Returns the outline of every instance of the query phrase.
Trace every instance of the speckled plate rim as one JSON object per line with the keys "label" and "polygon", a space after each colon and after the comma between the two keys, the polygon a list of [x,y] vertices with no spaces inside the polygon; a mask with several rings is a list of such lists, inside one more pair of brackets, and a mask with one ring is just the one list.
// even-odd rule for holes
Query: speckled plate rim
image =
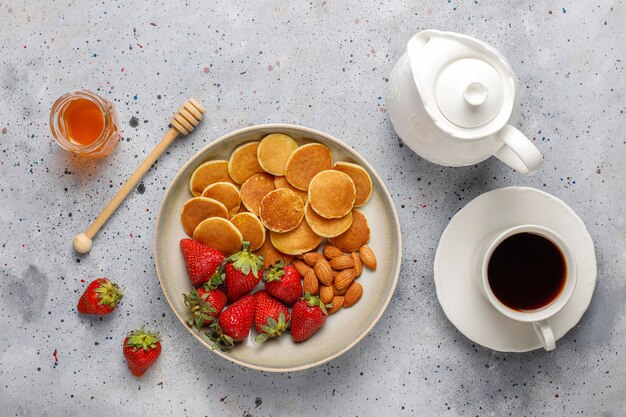
{"label": "speckled plate rim", "polygon": [[[396,288],[400,272],[402,253],[402,241],[400,225],[396,209],[390,194],[381,178],[365,158],[352,148],[333,136],[314,129],[296,125],[295,124],[264,124],[251,126],[233,131],[214,140],[194,154],[180,169],[170,183],[160,205],[155,225],[154,248],[155,265],[160,285],[171,310],[188,332],[209,350],[227,360],[247,368],[270,372],[290,372],[304,370],[324,364],[339,357],[356,345],[367,335],[378,322],[387,308]],[[159,267],[159,255],[158,248],[160,224],[164,208],[173,190],[173,186],[180,181],[186,169],[205,153],[222,143],[240,135],[263,129],[294,129],[306,134],[323,137],[356,158],[368,171],[380,185],[383,199],[391,206],[391,222],[397,237],[394,243],[397,248],[396,256],[394,260],[393,274],[389,291],[383,302],[382,306],[369,325],[346,346],[333,354],[319,360],[299,366],[280,368],[268,368],[243,362],[232,357],[219,350],[212,349],[210,345],[188,326],[186,320],[179,315],[165,288],[163,276]]]}

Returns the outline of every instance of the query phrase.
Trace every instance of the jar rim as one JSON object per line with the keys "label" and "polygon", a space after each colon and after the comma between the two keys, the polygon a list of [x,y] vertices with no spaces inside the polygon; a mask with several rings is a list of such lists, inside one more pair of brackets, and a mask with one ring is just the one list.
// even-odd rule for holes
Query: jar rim
{"label": "jar rim", "polygon": [[[112,116],[107,102],[96,94],[86,89],[81,89],[68,92],[57,99],[52,106],[50,116],[50,127],[53,135],[60,146],[66,150],[78,153],[88,153],[96,150],[102,146],[108,139],[112,123]],[[86,99],[95,104],[101,112],[104,120],[103,128],[98,138],[92,142],[86,145],[77,144],[71,141],[61,129],[59,122],[59,116],[68,105],[72,101],[80,98]]]}

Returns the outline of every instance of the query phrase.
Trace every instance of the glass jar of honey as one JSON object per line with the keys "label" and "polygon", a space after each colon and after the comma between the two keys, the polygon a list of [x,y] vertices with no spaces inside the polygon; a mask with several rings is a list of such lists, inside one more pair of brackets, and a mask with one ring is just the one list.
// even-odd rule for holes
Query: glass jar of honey
{"label": "glass jar of honey", "polygon": [[87,90],[78,90],[63,95],[53,104],[50,116],[50,125],[52,133],[59,145],[65,149],[85,157],[96,158],[108,155],[114,148],[120,138],[117,115],[112,103]]}

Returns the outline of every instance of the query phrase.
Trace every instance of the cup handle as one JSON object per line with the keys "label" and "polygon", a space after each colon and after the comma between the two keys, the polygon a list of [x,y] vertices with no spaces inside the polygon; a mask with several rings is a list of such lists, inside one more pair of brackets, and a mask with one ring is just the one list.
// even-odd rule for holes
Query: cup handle
{"label": "cup handle", "polygon": [[532,323],[534,329],[545,350],[548,351],[555,349],[555,338],[552,330],[550,326],[545,319],[540,321]]}
{"label": "cup handle", "polygon": [[537,171],[541,166],[543,162],[543,156],[535,146],[524,134],[514,127],[507,124],[497,134],[497,139],[504,143],[504,146],[499,149],[495,154],[496,157],[515,170],[521,173],[530,175]]}

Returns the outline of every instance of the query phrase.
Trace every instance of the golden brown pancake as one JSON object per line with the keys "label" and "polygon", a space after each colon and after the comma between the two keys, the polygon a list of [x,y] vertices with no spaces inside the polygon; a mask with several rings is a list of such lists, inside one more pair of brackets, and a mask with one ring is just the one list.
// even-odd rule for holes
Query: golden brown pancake
{"label": "golden brown pancake", "polygon": [[356,189],[353,181],[348,175],[342,172],[334,170],[328,170],[318,173],[311,181],[309,187],[309,203],[311,207],[316,213],[325,218],[332,219],[341,218],[345,216],[352,210],[356,195]]}
{"label": "golden brown pancake", "polygon": [[234,184],[227,182],[217,182],[206,187],[202,193],[202,197],[212,198],[224,204],[228,211],[229,217],[234,216],[238,211],[241,204],[241,198],[239,190]]}
{"label": "golden brown pancake", "polygon": [[193,196],[200,196],[207,186],[217,182],[230,182],[234,183],[228,172],[228,161],[222,160],[212,160],[204,163],[197,167],[195,171],[192,174],[190,180],[190,190]]}
{"label": "golden brown pancake", "polygon": [[239,147],[232,153],[228,163],[228,172],[232,179],[238,184],[242,184],[249,178],[256,174],[264,173],[264,171],[259,164],[257,156],[257,150],[259,142],[250,142]]}
{"label": "golden brown pancake", "polygon": [[296,228],[302,221],[304,214],[304,206],[300,197],[292,191],[287,189],[283,188],[269,192],[263,199],[259,211],[259,216],[265,227],[276,232],[287,232]]}
{"label": "golden brown pancake", "polygon": [[359,207],[365,204],[369,199],[372,193],[372,181],[369,175],[365,169],[359,165],[347,162],[337,162],[332,169],[343,172],[350,176],[354,183],[356,188],[356,198],[354,204],[355,207]]}
{"label": "golden brown pancake", "polygon": [[308,199],[308,192],[300,190],[294,187],[288,182],[284,176],[280,177],[275,177],[274,182],[276,189],[281,188],[285,188],[290,190],[297,194],[301,199],[304,205]]}
{"label": "golden brown pancake", "polygon": [[268,230],[266,236],[264,243],[261,248],[254,252],[257,255],[262,255],[265,268],[269,268],[277,262],[280,261],[285,265],[292,263],[294,257],[292,255],[288,255],[281,252],[273,246],[270,236],[270,232]]}
{"label": "golden brown pancake", "polygon": [[345,252],[350,252],[357,251],[360,247],[368,242],[370,238],[370,230],[366,217],[359,211],[355,209],[352,211],[353,221],[350,227],[346,232],[336,237],[328,239],[330,243]]}
{"label": "golden brown pancake", "polygon": [[272,231],[270,233],[270,239],[275,248],[284,253],[292,255],[300,255],[313,250],[321,243],[322,238],[315,233],[308,225],[307,221],[302,221],[298,227],[291,231],[284,233],[280,233]]}
{"label": "golden brown pancake", "polygon": [[241,250],[243,242],[242,234],[239,231],[231,222],[223,218],[217,217],[212,217],[201,222],[194,231],[193,235],[193,239],[218,250],[226,256],[229,256]]}
{"label": "golden brown pancake", "polygon": [[278,133],[265,136],[259,144],[257,151],[257,155],[260,166],[267,172],[273,175],[281,176],[285,175],[285,168],[288,160],[292,153],[298,148],[298,144],[294,139],[287,135]]}
{"label": "golden brown pancake", "polygon": [[253,251],[259,249],[265,241],[266,236],[266,232],[265,228],[257,216],[252,213],[246,212],[248,213],[240,213],[231,218],[230,220],[241,233],[244,241],[250,242],[250,250]]}
{"label": "golden brown pancake", "polygon": [[192,236],[197,225],[204,220],[211,217],[228,218],[228,210],[222,203],[214,199],[203,197],[194,197],[187,201],[184,205],[181,212],[181,219],[184,230],[188,235]]}
{"label": "golden brown pancake", "polygon": [[259,208],[263,199],[267,194],[275,189],[274,182],[274,178],[268,174],[256,174],[244,182],[240,190],[242,202],[247,209],[254,214],[259,215]]}
{"label": "golden brown pancake", "polygon": [[309,203],[307,202],[305,206],[305,219],[313,231],[320,236],[328,238],[337,236],[345,232],[349,228],[352,223],[353,219],[352,213],[350,212],[344,217],[336,219],[327,219],[320,216],[311,208]]}
{"label": "golden brown pancake", "polygon": [[332,152],[325,145],[318,143],[311,143],[300,147],[293,152],[287,162],[285,172],[285,176],[291,185],[298,189],[307,191],[311,180],[316,174],[322,171],[331,169],[333,165],[333,159]]}

